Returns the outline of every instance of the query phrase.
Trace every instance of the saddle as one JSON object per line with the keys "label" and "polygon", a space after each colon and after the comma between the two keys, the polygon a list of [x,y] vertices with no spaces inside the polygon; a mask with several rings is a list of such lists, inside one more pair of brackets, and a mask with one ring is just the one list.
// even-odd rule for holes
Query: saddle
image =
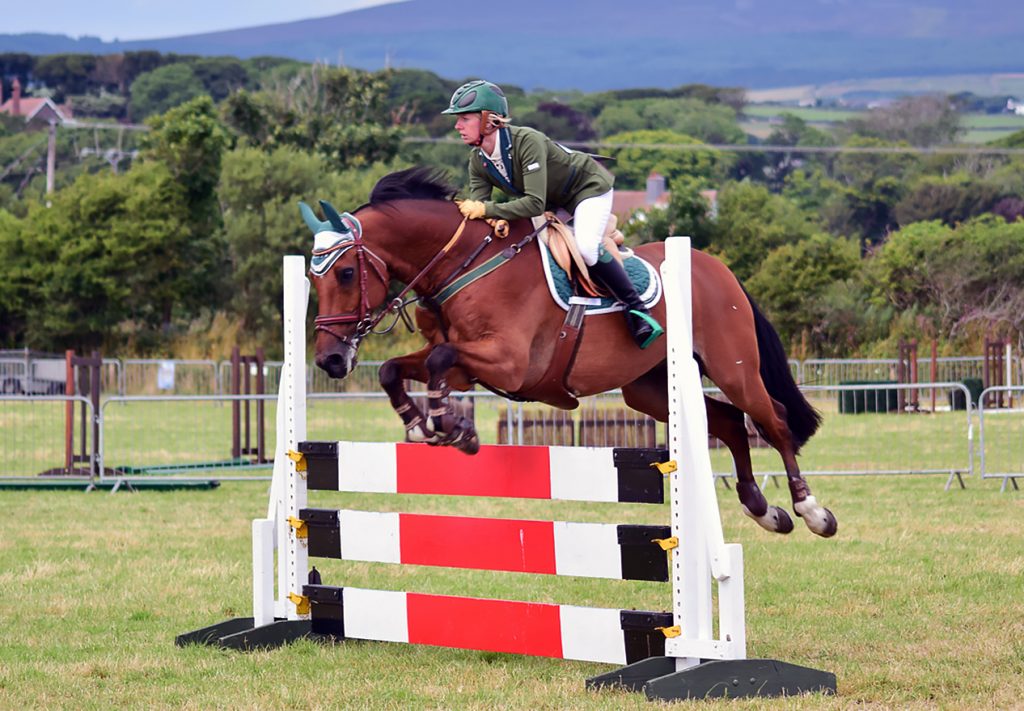
{"label": "saddle", "polygon": [[[608,296],[607,291],[598,285],[590,278],[588,268],[580,253],[572,230],[554,213],[549,211],[540,216],[532,218],[534,228],[539,230],[538,237],[547,247],[557,263],[569,276],[571,282],[575,276],[583,291],[593,297]],[[624,236],[617,228],[617,216],[611,214],[602,241],[604,249],[622,264],[623,259],[618,247],[623,244]]]}

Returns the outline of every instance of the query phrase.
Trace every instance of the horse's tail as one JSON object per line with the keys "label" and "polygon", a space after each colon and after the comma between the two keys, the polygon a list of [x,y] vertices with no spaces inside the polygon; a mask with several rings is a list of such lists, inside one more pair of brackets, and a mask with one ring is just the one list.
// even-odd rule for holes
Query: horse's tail
{"label": "horse's tail", "polygon": [[781,339],[771,324],[761,311],[751,296],[744,290],[753,312],[760,360],[760,375],[770,396],[785,407],[787,424],[794,439],[794,446],[797,453],[802,446],[818,429],[822,420],[821,415],[811,406],[795,383]]}

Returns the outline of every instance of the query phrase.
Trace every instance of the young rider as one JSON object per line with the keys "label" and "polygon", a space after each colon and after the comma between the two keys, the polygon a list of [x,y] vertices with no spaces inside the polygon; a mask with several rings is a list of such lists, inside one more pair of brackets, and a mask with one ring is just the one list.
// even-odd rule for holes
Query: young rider
{"label": "young rider", "polygon": [[[620,263],[600,246],[611,213],[614,177],[589,155],[564,148],[535,129],[508,125],[508,101],[497,85],[481,80],[466,83],[455,91],[444,114],[457,115],[455,128],[465,143],[473,147],[469,162],[470,198],[459,203],[462,214],[470,219],[491,218],[510,219],[535,217],[550,209],[563,208],[574,215],[575,239],[590,273],[627,307],[626,319],[637,345],[644,349],[664,331],[645,307]],[[490,200],[494,186],[511,196],[510,202],[498,203]]]}

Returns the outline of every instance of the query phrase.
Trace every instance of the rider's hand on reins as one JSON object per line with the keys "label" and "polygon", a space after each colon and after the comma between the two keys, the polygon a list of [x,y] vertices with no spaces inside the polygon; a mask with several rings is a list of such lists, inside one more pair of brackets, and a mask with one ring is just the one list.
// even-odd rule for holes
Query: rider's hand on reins
{"label": "rider's hand on reins", "polygon": [[482,219],[485,215],[485,205],[482,201],[470,200],[455,201],[462,215],[468,219]]}

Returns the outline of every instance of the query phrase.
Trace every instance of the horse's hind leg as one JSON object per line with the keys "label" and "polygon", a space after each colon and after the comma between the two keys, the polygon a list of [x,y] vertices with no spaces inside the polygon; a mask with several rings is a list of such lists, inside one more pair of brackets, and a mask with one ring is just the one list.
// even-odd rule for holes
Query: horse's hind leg
{"label": "horse's hind leg", "polygon": [[792,435],[786,422],[786,408],[769,396],[757,372],[749,373],[750,368],[744,368],[739,378],[711,377],[735,406],[749,415],[760,428],[764,436],[782,457],[796,514],[803,518],[811,531],[824,537],[835,535],[838,526],[834,515],[826,508],[820,505],[811,493],[810,488],[799,469]]}
{"label": "horse's hind leg", "polygon": [[794,529],[792,519],[784,509],[769,504],[757,484],[753,475],[748,436],[744,420],[743,412],[731,404],[705,396],[705,404],[708,416],[708,432],[724,443],[731,452],[735,464],[737,479],[737,492],[744,513],[768,531],[786,534]]}

